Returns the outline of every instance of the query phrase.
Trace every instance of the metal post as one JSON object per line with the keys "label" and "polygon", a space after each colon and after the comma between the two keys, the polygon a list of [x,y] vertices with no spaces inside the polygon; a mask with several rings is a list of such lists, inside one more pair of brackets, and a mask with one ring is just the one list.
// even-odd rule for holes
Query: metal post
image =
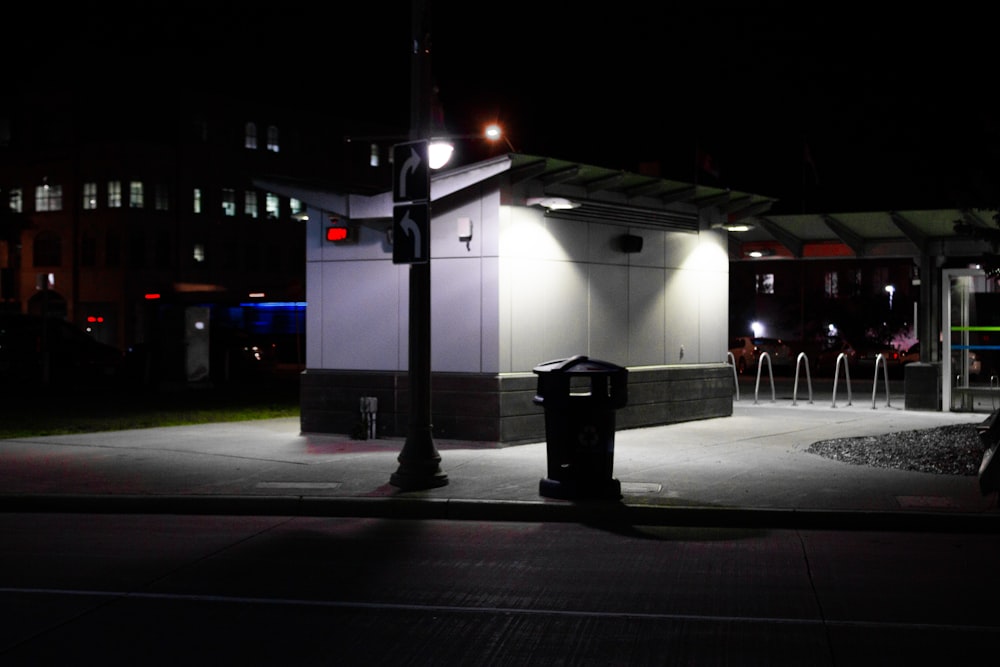
{"label": "metal post", "polygon": [[[390,484],[404,490],[419,490],[447,485],[448,477],[440,468],[441,458],[433,441],[431,415],[431,286],[429,257],[427,262],[411,264],[409,280],[409,384],[410,410],[407,438],[398,457],[399,467],[390,479]],[[412,0],[411,139],[430,139],[430,32],[426,20],[427,0]]]}

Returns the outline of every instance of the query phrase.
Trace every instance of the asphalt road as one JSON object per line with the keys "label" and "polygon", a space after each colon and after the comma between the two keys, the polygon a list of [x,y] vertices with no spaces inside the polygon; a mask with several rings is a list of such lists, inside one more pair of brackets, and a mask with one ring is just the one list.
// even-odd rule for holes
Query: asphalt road
{"label": "asphalt road", "polygon": [[457,665],[920,665],[969,664],[994,651],[1000,636],[1000,575],[994,564],[1000,536],[984,534],[650,526],[358,518],[5,513],[0,514],[0,611],[0,663],[7,665]]}

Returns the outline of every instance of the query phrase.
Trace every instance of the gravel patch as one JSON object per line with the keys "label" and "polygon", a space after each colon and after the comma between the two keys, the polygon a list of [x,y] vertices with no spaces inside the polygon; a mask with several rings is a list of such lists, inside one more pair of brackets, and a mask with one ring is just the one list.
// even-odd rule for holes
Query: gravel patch
{"label": "gravel patch", "polygon": [[827,458],[851,464],[938,474],[970,476],[977,476],[987,447],[979,435],[975,425],[969,424],[899,432],[882,435],[835,439],[813,443],[806,451]]}

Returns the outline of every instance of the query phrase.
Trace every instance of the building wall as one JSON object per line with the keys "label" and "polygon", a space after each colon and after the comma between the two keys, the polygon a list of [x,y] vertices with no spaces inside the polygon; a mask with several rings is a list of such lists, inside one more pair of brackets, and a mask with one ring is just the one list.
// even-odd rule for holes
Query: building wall
{"label": "building wall", "polygon": [[[728,260],[721,236],[708,230],[697,234],[565,220],[532,208],[510,206],[501,238],[500,287],[502,311],[500,343],[503,372],[523,372],[543,361],[582,354],[630,367],[637,366],[724,361],[726,348],[725,326],[728,306]],[[623,233],[643,237],[642,252],[623,253],[617,243]]]}
{"label": "building wall", "polygon": [[[538,209],[506,202],[500,185],[474,187],[433,203],[431,226],[431,354],[434,433],[439,437],[506,442],[537,441],[545,436],[542,410],[532,403],[535,379],[531,369],[546,361],[582,354],[641,371],[629,380],[638,390],[621,418],[625,428],[728,415],[732,412],[731,370],[726,366],[729,263],[723,233],[710,230],[707,218],[698,234],[561,218]],[[307,234],[307,369],[302,378],[302,427],[305,432],[350,432],[358,421],[360,396],[379,398],[379,435],[405,435],[408,410],[409,266],[393,264],[387,236],[388,220],[347,221],[358,226],[356,241],[347,245],[326,243],[324,233],[331,220],[311,210]],[[643,237],[642,252],[627,254],[620,249],[619,237],[626,232]],[[472,239],[459,239],[460,219],[472,220]]]}

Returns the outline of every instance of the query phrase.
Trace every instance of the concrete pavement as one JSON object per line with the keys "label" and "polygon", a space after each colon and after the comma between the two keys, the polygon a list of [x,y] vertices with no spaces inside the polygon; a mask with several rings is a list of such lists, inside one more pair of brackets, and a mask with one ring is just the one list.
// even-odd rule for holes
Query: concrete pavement
{"label": "concrete pavement", "polygon": [[389,484],[404,440],[354,440],[347,436],[301,433],[297,418],[0,440],[0,511],[138,512],[313,515],[595,521],[604,517],[640,523],[811,525],[850,525],[856,527],[994,530],[1000,516],[995,495],[982,496],[976,476],[952,476],[859,466],[830,460],[805,451],[816,441],[984,421],[986,414],[905,410],[901,399],[873,402],[855,396],[854,402],[780,398],[743,392],[730,417],[616,432],[613,475],[622,485],[622,501],[567,501],[541,496],[538,483],[547,473],[545,442],[501,447],[489,442],[435,441],[449,483],[439,488],[405,492]]}

